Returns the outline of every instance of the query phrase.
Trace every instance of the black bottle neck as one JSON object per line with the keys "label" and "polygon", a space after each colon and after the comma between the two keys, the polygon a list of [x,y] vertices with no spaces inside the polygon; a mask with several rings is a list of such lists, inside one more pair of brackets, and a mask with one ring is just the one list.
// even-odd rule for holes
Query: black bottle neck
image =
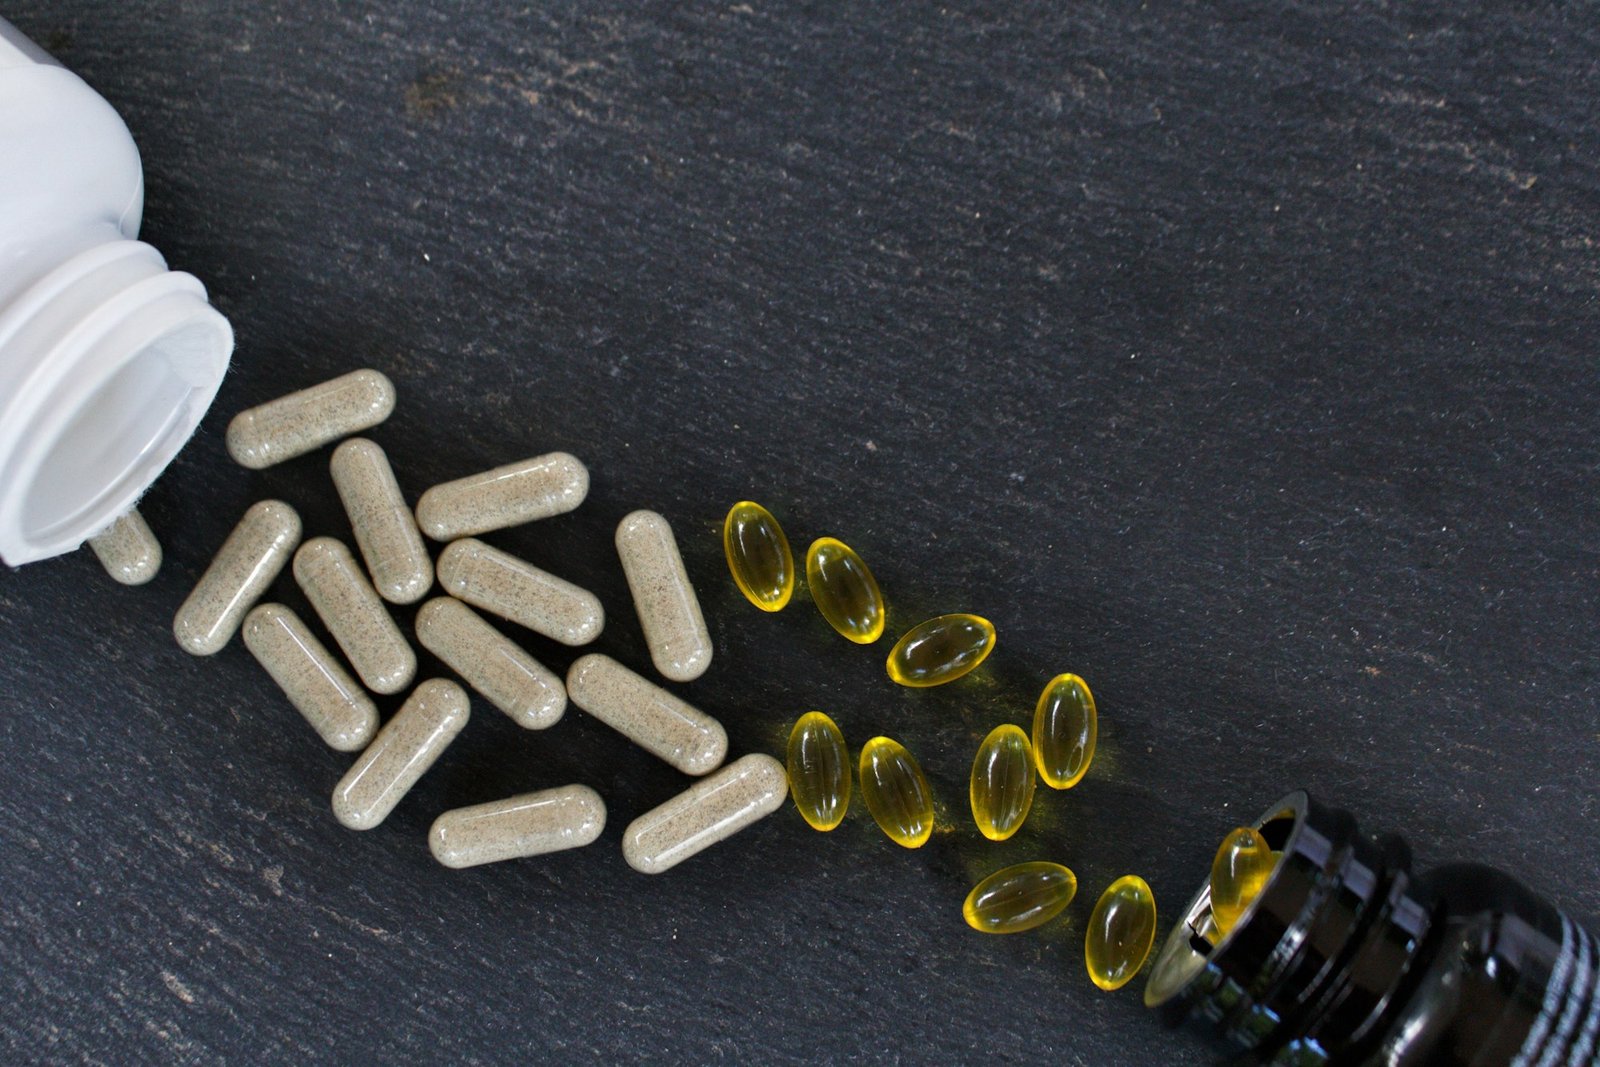
{"label": "black bottle neck", "polygon": [[1369,839],[1360,833],[1353,817],[1296,792],[1272,808],[1256,825],[1281,858],[1266,888],[1229,935],[1221,938],[1211,917],[1208,885],[1203,886],[1162,948],[1145,995],[1169,1026],[1192,1020],[1243,1052],[1243,1062],[1311,1067],[1322,1064],[1438,1065],[1576,1067],[1600,1062],[1584,1027],[1600,1028],[1600,965],[1588,935],[1514,880],[1488,868],[1461,866],[1441,869],[1420,879],[1412,875],[1408,848],[1396,837]]}

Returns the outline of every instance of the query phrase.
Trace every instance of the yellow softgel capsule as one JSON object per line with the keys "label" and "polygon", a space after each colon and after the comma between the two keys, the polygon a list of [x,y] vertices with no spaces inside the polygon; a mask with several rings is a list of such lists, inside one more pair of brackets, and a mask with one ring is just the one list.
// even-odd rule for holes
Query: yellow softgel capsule
{"label": "yellow softgel capsule", "polygon": [[726,517],[723,529],[723,542],[726,558],[736,585],[746,598],[763,611],[776,612],[788,605],[793,593],[795,576],[794,559],[787,539],[778,521],[767,509],[752,501],[740,501],[731,508]]}
{"label": "yellow softgel capsule", "polygon": [[1056,676],[1045,687],[1036,705],[1032,737],[1033,754],[1041,777],[1051,788],[1066,789],[1076,785],[1086,773],[1094,756],[1097,737],[1097,713],[1093,696],[1082,678],[1069,673]]}
{"label": "yellow softgel capsule", "polygon": [[1144,879],[1132,874],[1118,879],[1107,888],[1095,905],[1088,924],[1085,946],[1085,959],[1090,978],[1099,988],[1110,991],[1120,988],[1131,980],[1143,966],[1153,946],[1156,930],[1156,906],[1153,893]]}
{"label": "yellow softgel capsule", "polygon": [[899,639],[891,651],[887,661],[887,673],[893,681],[909,687],[924,688],[948,683],[965,675],[982,663],[994,648],[996,639],[995,629],[988,620],[972,614],[949,614],[930,619],[914,627]]}
{"label": "yellow softgel capsule", "polygon": [[877,582],[858,554],[848,546],[834,538],[822,538],[813,542],[807,552],[806,566],[808,587],[813,600],[828,623],[848,640],[860,644],[870,644],[881,638],[886,622],[886,606]]}
{"label": "yellow softgel capsule", "polygon": [[1077,888],[1077,878],[1069,868],[1052,862],[1032,861],[1007,867],[983,879],[970,892],[963,905],[963,914],[968,925],[979,932],[995,934],[1012,934],[1036,928],[1059,915],[1074,898]]}
{"label": "yellow softgel capsule", "polygon": [[996,841],[1006,840],[1023,825],[1033,802],[1036,781],[1032,748],[1027,736],[1019,726],[1005,724],[993,730],[980,745],[971,771],[970,798],[975,823],[983,836]]}
{"label": "yellow softgel capsule", "polygon": [[1215,856],[1211,870],[1210,889],[1212,916],[1221,935],[1229,933],[1265,886],[1276,866],[1277,858],[1262,835],[1253,827],[1237,827],[1225,837]]}
{"label": "yellow softgel capsule", "polygon": [[890,839],[905,848],[919,848],[928,841],[933,827],[933,800],[931,788],[919,764],[907,749],[892,739],[880,736],[869,740],[861,750],[858,769],[862,798],[877,824]]}
{"label": "yellow softgel capsule", "polygon": [[814,711],[801,716],[790,734],[787,749],[787,771],[790,792],[797,808],[807,823],[819,831],[831,831],[842,821],[848,808],[851,789],[849,757],[842,733],[832,719],[822,712]]}

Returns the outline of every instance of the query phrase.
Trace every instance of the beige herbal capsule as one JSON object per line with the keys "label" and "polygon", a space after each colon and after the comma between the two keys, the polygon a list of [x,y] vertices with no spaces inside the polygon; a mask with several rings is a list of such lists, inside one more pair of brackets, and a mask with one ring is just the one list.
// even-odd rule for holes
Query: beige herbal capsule
{"label": "beige herbal capsule", "polygon": [[729,745],[723,727],[714,719],[607,656],[592,653],[577,660],[570,668],[567,678],[568,693],[572,702],[649,752],[689,775],[704,775],[721,764]]}
{"label": "beige herbal capsule", "polygon": [[453,542],[440,554],[437,569],[440,586],[447,592],[473,606],[509,620],[571,647],[586,644],[598,637],[604,626],[604,610],[599,600],[589,591],[476,539],[468,538]]}
{"label": "beige herbal capsule", "polygon": [[565,712],[567,697],[561,679],[460,601],[447,597],[438,597],[425,603],[416,617],[416,631],[420,643],[464,679],[472,687],[521,726],[528,729],[544,729],[556,723]]}
{"label": "beige herbal capsule", "polygon": [[591,788],[581,785],[571,785],[445,812],[433,823],[429,835],[429,849],[441,865],[457,869],[585,846],[593,842],[605,828],[606,808],[602,798]]}
{"label": "beige herbal capsule", "polygon": [[305,542],[294,555],[293,573],[304,594],[365,685],[375,693],[386,694],[397,693],[409,685],[417,672],[417,657],[350,551],[335,538],[319,537]]}
{"label": "beige herbal capsule", "polygon": [[330,747],[342,751],[358,751],[367,745],[378,730],[379,716],[373,701],[291,609],[279,603],[256,606],[245,619],[243,630],[244,643],[300,713]]}
{"label": "beige herbal capsule", "polygon": [[234,461],[245,467],[258,470],[303,455],[331,442],[378,425],[388,418],[396,403],[396,390],[388,377],[376,370],[364,368],[243,411],[232,420],[226,432],[226,446]]}
{"label": "beige herbal capsule", "polygon": [[89,540],[89,545],[110,577],[124,585],[141,585],[153,579],[159,570],[163,557],[161,545],[146,522],[137,510],[130,510],[107,529]]}
{"label": "beige herbal capsule", "polygon": [[640,509],[626,516],[617,527],[615,542],[653,661],[658,671],[669,680],[684,682],[700,677],[710,665],[713,650],[709,632],[668,521],[658,513]]}
{"label": "beige herbal capsule", "polygon": [[333,452],[330,462],[331,477],[350,521],[355,540],[378,594],[393,604],[412,604],[424,597],[435,580],[432,560],[419,532],[411,509],[407,506],[384,450],[372,440],[360,438],[343,442]]}
{"label": "beige herbal capsule", "polygon": [[351,829],[364,830],[378,826],[439,757],[470,720],[470,702],[466,692],[456,683],[441,678],[422,682],[393,717],[384,726],[335,788],[331,807],[338,821]]}
{"label": "beige herbal capsule", "polygon": [[254,504],[240,520],[175,616],[174,633],[181,648],[194,655],[211,655],[221,650],[236,632],[247,611],[262,596],[287,563],[302,534],[301,520],[291,505],[273,499]]}
{"label": "beige herbal capsule", "polygon": [[785,768],[776,760],[764,754],[752,754],[741,758],[631,822],[623,834],[623,853],[628,864],[641,873],[658,875],[704,849],[731,836],[781,807],[788,791]]}
{"label": "beige herbal capsule", "polygon": [[569,453],[555,452],[520,461],[435,486],[422,495],[415,510],[418,524],[425,534],[436,541],[449,541],[551,517],[573,510],[583,502],[589,489],[589,474],[583,463]]}

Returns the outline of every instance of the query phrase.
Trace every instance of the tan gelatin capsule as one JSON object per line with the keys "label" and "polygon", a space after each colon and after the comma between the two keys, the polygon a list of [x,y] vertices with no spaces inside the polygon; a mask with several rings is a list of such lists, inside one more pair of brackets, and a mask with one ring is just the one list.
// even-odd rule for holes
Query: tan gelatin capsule
{"label": "tan gelatin capsule", "polygon": [[433,824],[429,834],[429,849],[441,865],[457,869],[585,846],[593,842],[605,828],[606,808],[602,798],[591,788],[581,785],[571,785],[444,812]]}
{"label": "tan gelatin capsule", "polygon": [[599,600],[589,591],[476,539],[468,538],[452,542],[439,557],[436,569],[441,587],[455,597],[571,647],[592,642],[604,628],[604,610]]}
{"label": "tan gelatin capsule", "polygon": [[463,678],[472,687],[521,726],[528,729],[544,729],[556,723],[565,712],[567,697],[560,678],[467,606],[451,597],[437,597],[424,604],[416,617],[416,633],[421,644]]}
{"label": "tan gelatin capsule", "polygon": [[624,832],[623,851],[626,862],[640,873],[660,874],[704,849],[735,834],[781,807],[787,794],[787,779],[782,763],[762,753],[744,756],[659,806],[635,819]]}
{"label": "tan gelatin capsule", "polygon": [[539,520],[572,511],[585,500],[589,487],[589,474],[583,463],[569,453],[555,452],[520,461],[435,486],[421,496],[416,511],[417,524],[428,537],[438,541],[448,541]]}
{"label": "tan gelatin capsule", "polygon": [[722,726],[714,719],[607,656],[593,653],[577,660],[570,669],[566,681],[571,701],[632,741],[688,775],[703,775],[720,765],[727,752],[727,736]]}
{"label": "tan gelatin capsule", "polygon": [[211,655],[221,650],[236,632],[247,611],[262,596],[287,563],[302,534],[301,520],[291,505],[273,499],[257,503],[246,511],[174,618],[174,634],[181,648],[195,655]]}
{"label": "tan gelatin capsule", "polygon": [[412,604],[424,597],[434,581],[433,562],[418,530],[412,510],[407,506],[384,450],[371,440],[360,438],[342,442],[333,452],[330,462],[331,477],[350,521],[355,540],[378,594],[393,604]]}
{"label": "tan gelatin capsule", "polygon": [[470,701],[465,691],[454,682],[434,678],[419,685],[335,787],[332,798],[332,809],[339,822],[352,829],[367,830],[380,824],[465,727],[470,715]]}
{"label": "tan gelatin capsule", "polygon": [[153,579],[159,570],[163,557],[161,545],[146,522],[137,510],[130,510],[104,531],[89,540],[90,547],[110,577],[124,585],[141,585]]}
{"label": "tan gelatin capsule", "polygon": [[396,390],[388,377],[376,370],[361,369],[241,412],[231,422],[226,433],[226,446],[234,461],[245,467],[258,470],[303,455],[331,442],[380,424],[390,416],[396,401]]}
{"label": "tan gelatin capsule", "polygon": [[354,751],[364,748],[378,730],[379,718],[375,705],[329,650],[321,644],[293,611],[282,604],[263,604],[251,611],[244,622],[244,643],[296,708],[329,746],[341,751]]}
{"label": "tan gelatin capsule", "polygon": [[641,510],[628,515],[620,522],[614,539],[651,655],[658,672],[670,680],[684,682],[700,677],[710,665],[713,652],[710,635],[668,520],[656,512]]}
{"label": "tan gelatin capsule", "polygon": [[350,551],[340,541],[325,536],[306,541],[294,555],[293,572],[298,584],[366,687],[380,694],[398,693],[412,682],[417,670],[417,657]]}

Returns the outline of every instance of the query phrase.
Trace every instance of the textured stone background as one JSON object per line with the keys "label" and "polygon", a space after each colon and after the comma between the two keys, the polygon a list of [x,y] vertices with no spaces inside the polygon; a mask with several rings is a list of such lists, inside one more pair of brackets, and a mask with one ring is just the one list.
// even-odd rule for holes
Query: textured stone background
{"label": "textured stone background", "polygon": [[[206,283],[240,337],[234,370],[201,434],[146,500],[169,563],[149,588],[114,587],[86,553],[0,575],[0,1035],[7,1061],[974,1061],[1200,1065],[1205,1052],[1083,976],[1081,930],[1095,893],[1119,873],[1144,873],[1171,918],[1229,827],[1298,785],[1412,837],[1422,862],[1465,857],[1505,864],[1581,915],[1600,913],[1595,822],[1600,745],[1598,295],[1600,20],[1582,6],[1225,4],[765,4],[14,0],[4,13],[99,88],[129,121],[148,164],[147,238]],[[780,751],[788,723],[812,706],[834,714],[853,743],[888,732],[922,756],[943,802],[941,833],[916,854],[887,843],[858,807],[834,835],[811,833],[791,809],[658,880],[632,874],[619,856],[622,826],[686,782],[576,710],[547,734],[526,734],[481,701],[457,746],[380,830],[357,836],[334,823],[327,798],[349,760],[322,747],[238,643],[206,662],[184,656],[169,636],[171,614],[241,510],[269,493],[294,502],[312,533],[348,534],[320,454],[258,475],[227,463],[220,432],[239,408],[363,364],[391,374],[403,400],[380,439],[410,494],[451,476],[559,447],[590,463],[594,493],[578,513],[489,539],[596,590],[611,615],[600,649],[647,664],[609,536],[621,514],[648,505],[673,519],[719,645],[712,672],[683,691],[726,723],[736,751]],[[882,676],[884,653],[834,638],[805,599],[769,618],[739,599],[720,561],[720,516],[744,495],[772,506],[798,544],[833,533],[864,552],[892,600],[891,636],[929,613],[972,609],[996,621],[1000,648],[979,676],[940,691],[900,692]],[[999,721],[1025,721],[1042,681],[1069,668],[1089,678],[1104,711],[1101,757],[1083,787],[1041,799],[1024,834],[1002,847],[980,842],[964,808],[973,747]],[[442,809],[574,780],[596,787],[613,821],[592,849],[461,873],[434,864],[423,835]],[[1034,935],[988,940],[966,931],[958,905],[977,876],[1025,857],[1066,861],[1084,884],[1068,918]],[[563,671],[575,653],[524,634],[533,652]]]}

